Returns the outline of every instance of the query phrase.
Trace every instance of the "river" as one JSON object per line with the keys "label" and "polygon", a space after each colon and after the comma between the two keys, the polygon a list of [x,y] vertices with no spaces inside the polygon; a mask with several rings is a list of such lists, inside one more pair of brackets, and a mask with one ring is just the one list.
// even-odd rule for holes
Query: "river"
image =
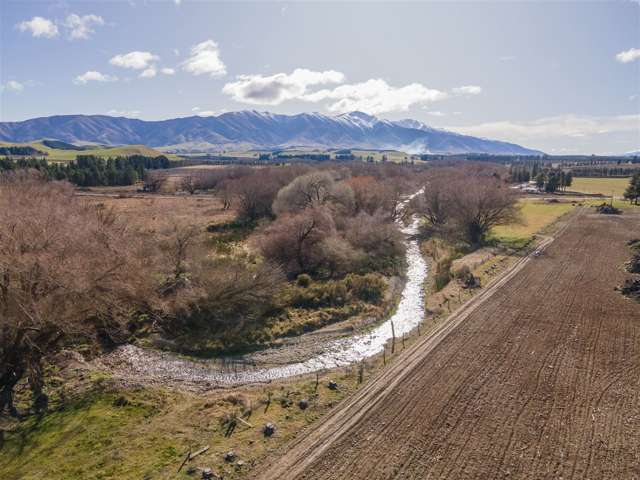
{"label": "river", "polygon": [[[160,381],[193,383],[220,386],[263,382],[340,367],[344,367],[380,353],[395,331],[396,339],[408,333],[419,325],[423,318],[425,309],[423,287],[428,271],[427,265],[421,253],[415,235],[418,231],[419,220],[413,217],[411,223],[400,228],[406,236],[406,258],[407,268],[406,281],[397,309],[392,316],[368,332],[328,341],[320,353],[304,361],[280,366],[250,369],[222,368],[220,360],[213,361],[184,359],[172,354],[145,349],[129,345],[119,348],[111,358],[128,376]],[[231,365],[242,365],[244,361],[242,356],[230,358],[227,363]],[[403,202],[404,209],[412,197],[420,193],[413,194]]]}

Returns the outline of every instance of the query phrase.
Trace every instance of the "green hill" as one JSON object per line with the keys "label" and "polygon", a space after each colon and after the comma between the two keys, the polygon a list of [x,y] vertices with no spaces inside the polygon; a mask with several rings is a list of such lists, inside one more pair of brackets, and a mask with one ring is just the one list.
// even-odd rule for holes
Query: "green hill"
{"label": "green hill", "polygon": [[14,143],[0,142],[0,147],[8,147],[12,146],[27,147],[31,147],[36,150],[46,153],[45,157],[48,161],[61,162],[66,162],[74,160],[78,154],[93,155],[105,158],[110,157],[140,155],[153,157],[157,156],[164,155],[173,160],[178,158],[176,155],[166,154],[143,145],[127,145],[115,147],[94,146],[78,147],[78,149],[73,149],[69,148],[70,144],[62,142],[58,145],[64,148],[53,148],[47,145],[55,145],[58,143],[47,140],[24,143]]}

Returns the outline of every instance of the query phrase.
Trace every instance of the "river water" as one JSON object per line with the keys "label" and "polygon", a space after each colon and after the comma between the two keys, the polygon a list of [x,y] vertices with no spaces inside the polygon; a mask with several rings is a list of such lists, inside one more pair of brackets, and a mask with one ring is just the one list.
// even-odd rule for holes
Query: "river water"
{"label": "river water", "polygon": [[[202,383],[217,386],[263,382],[340,367],[344,367],[380,353],[395,332],[396,339],[418,327],[424,316],[424,294],[423,285],[427,275],[427,265],[420,252],[418,242],[413,238],[418,230],[418,220],[414,217],[410,224],[401,227],[401,231],[407,236],[406,247],[407,279],[397,309],[391,317],[370,331],[352,336],[328,341],[322,352],[313,357],[301,362],[265,368],[239,369],[221,368],[220,361],[203,361],[183,359],[173,355],[139,348],[131,345],[119,348],[115,354],[120,365],[124,362],[127,372],[133,376],[143,376],[149,379],[183,382]],[[235,357],[228,362],[236,366],[243,363],[243,357]],[[404,208],[410,199],[420,191],[404,201]]]}

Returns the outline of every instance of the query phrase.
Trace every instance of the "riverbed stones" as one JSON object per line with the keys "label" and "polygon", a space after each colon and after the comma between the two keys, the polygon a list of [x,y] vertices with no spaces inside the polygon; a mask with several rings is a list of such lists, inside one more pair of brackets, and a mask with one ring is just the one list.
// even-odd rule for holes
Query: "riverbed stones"
{"label": "riverbed stones", "polygon": [[338,390],[338,383],[332,380],[328,382],[328,388],[333,391]]}
{"label": "riverbed stones", "polygon": [[235,452],[233,451],[227,451],[223,456],[224,460],[227,462],[231,462],[235,461],[236,457],[237,457]]}
{"label": "riverbed stones", "polygon": [[271,437],[275,432],[276,428],[274,424],[270,422],[265,424],[263,428],[263,432],[264,436],[269,437]]}
{"label": "riverbed stones", "polygon": [[202,479],[205,480],[213,480],[217,477],[210,468],[204,468],[202,471]]}
{"label": "riverbed stones", "polygon": [[304,399],[300,399],[298,403],[298,407],[302,410],[306,410],[308,408],[309,404],[308,405],[308,400]]}

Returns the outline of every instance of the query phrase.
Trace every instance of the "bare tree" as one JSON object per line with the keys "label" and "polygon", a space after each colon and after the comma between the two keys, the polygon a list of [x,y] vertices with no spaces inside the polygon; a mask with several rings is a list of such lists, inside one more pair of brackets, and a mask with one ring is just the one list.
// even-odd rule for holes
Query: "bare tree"
{"label": "bare tree", "polygon": [[64,339],[81,338],[97,341],[116,341],[121,338],[123,327],[135,310],[147,307],[141,302],[149,302],[154,297],[149,268],[151,257],[141,236],[110,214],[106,214],[74,197],[71,185],[46,181],[25,171],[0,177],[0,412],[7,410],[14,415],[13,389],[25,376],[33,394],[34,408],[39,411],[47,407],[47,397],[44,393],[43,360],[56,352]]}
{"label": "bare tree", "polygon": [[382,214],[370,215],[363,212],[347,221],[344,235],[353,247],[365,253],[364,266],[367,270],[386,271],[391,274],[395,274],[399,271],[399,267],[405,252],[404,239],[394,223],[390,222]]}
{"label": "bare tree", "polygon": [[500,180],[490,176],[474,176],[465,178],[464,182],[458,182],[453,186],[450,198],[452,215],[458,231],[462,238],[472,246],[478,246],[484,242],[487,235],[493,227],[517,221],[519,217],[519,212],[516,206],[517,194]]}
{"label": "bare tree", "polygon": [[281,185],[277,178],[267,169],[233,180],[232,187],[234,194],[238,201],[238,214],[240,218],[249,221],[255,221],[263,217],[269,217],[273,215],[271,206]]}
{"label": "bare tree", "polygon": [[195,170],[189,172],[181,177],[180,186],[182,190],[187,192],[192,195],[198,190],[201,189],[203,184],[202,179],[202,175],[200,171]]}
{"label": "bare tree", "polygon": [[167,178],[165,173],[157,171],[154,172],[146,170],[144,174],[144,180],[143,178],[144,186],[144,190],[149,192],[156,193],[162,190],[166,182]]}
{"label": "bare tree", "polygon": [[329,204],[340,206],[346,209],[351,209],[353,205],[353,192],[347,184],[335,181],[333,173],[326,171],[316,171],[297,177],[290,183],[279,191],[273,205],[273,209],[276,214],[280,214],[288,212],[297,212],[310,207],[320,207]]}
{"label": "bare tree", "polygon": [[472,246],[478,246],[484,242],[489,231],[495,226],[518,220],[517,195],[502,179],[502,171],[490,165],[469,164],[436,169],[427,176],[423,193],[412,202],[413,209],[424,216],[432,230],[439,234],[458,238]]}
{"label": "bare tree", "polygon": [[452,192],[452,185],[456,183],[461,174],[460,171],[449,168],[441,168],[433,171],[427,176],[422,193],[413,198],[410,205],[412,210],[423,217],[428,223],[429,227],[436,230],[441,229],[447,222],[451,213],[450,204],[450,196]]}
{"label": "bare tree", "polygon": [[357,176],[349,179],[345,182],[351,187],[354,193],[355,208],[356,212],[364,212],[370,215],[381,213],[390,218],[396,218],[399,212],[398,209],[401,199],[401,195],[402,191],[399,183],[390,178],[384,182],[377,179],[371,176]]}
{"label": "bare tree", "polygon": [[322,263],[321,252],[319,245],[334,232],[335,227],[332,218],[326,209],[318,208],[310,208],[302,212],[294,214],[284,214],[279,217],[262,231],[258,238],[257,244],[265,258],[282,266],[287,273],[292,276],[305,272],[314,272]]}
{"label": "bare tree", "polygon": [[188,283],[188,266],[190,254],[197,242],[200,234],[200,230],[197,226],[184,224],[174,223],[167,239],[164,244],[167,260],[167,265],[171,266],[171,270],[162,290],[162,294],[175,293]]}

